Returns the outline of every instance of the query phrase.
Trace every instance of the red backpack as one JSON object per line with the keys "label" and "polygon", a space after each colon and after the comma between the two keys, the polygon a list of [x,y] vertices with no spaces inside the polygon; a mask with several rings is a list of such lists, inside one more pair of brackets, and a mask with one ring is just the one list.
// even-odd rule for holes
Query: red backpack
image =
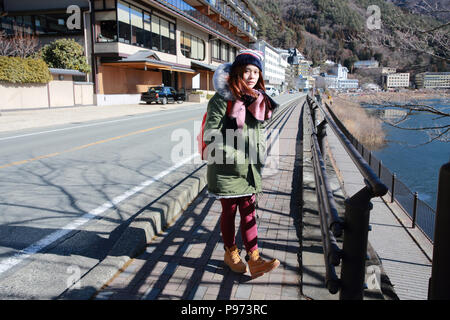
{"label": "red backpack", "polygon": [[[202,124],[200,130],[200,131],[197,137],[198,147],[198,152],[200,153],[201,157],[202,160],[206,160],[207,156],[205,152],[206,146],[207,146],[203,139],[204,133],[204,129],[207,116],[207,112],[205,112],[205,113],[202,120]],[[232,105],[232,101],[230,99],[227,103],[227,115],[231,109]]]}

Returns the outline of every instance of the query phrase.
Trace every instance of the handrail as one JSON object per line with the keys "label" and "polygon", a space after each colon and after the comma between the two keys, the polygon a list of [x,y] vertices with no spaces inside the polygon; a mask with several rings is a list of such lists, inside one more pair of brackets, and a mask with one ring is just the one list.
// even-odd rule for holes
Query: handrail
{"label": "handrail", "polygon": [[338,138],[356,166],[364,178],[364,181],[373,193],[373,196],[382,196],[387,193],[388,189],[381,181],[364,159],[355,148],[345,135],[339,128],[333,118],[330,114],[334,115],[328,105],[325,104],[328,110],[328,112],[319,104],[318,104],[312,99],[308,95],[307,99],[309,99],[313,105],[316,104],[321,111],[325,119]]}
{"label": "handrail", "polygon": [[[328,112],[311,97],[307,96],[307,102],[309,107],[311,127],[313,128],[311,147],[312,150],[317,194],[319,202],[319,213],[321,217],[321,226],[327,274],[327,286],[330,292],[330,283],[339,285],[341,300],[362,300],[363,296],[368,237],[370,211],[373,207],[370,201],[373,197],[385,195],[388,189],[378,178],[371,168],[349,141],[338,126],[330,114],[334,115],[327,105]],[[332,193],[328,193],[325,167],[322,155],[323,151],[323,139],[326,135],[325,127],[326,123],[330,126],[363,176],[366,186],[351,197],[345,200],[345,218],[343,223],[339,222],[336,211],[328,206],[334,203],[329,197]],[[329,222],[333,220],[337,222],[333,225],[344,229],[343,247],[342,251],[337,247],[334,237],[328,230],[332,226]],[[329,264],[337,262],[338,258],[342,259],[341,280],[337,279],[333,274],[334,269]],[[316,126],[315,109],[321,110],[324,120]]]}
{"label": "handrail", "polygon": [[310,140],[315,181],[316,181],[316,194],[318,199],[321,234],[324,251],[324,257],[326,274],[325,281],[326,286],[330,293],[336,294],[340,288],[340,279],[338,278],[334,267],[339,265],[342,255],[342,250],[338,247],[335,236],[341,236],[343,221],[339,218],[334,199],[327,176],[325,164],[322,154],[323,151],[319,142],[320,136],[315,126],[315,121],[314,110],[310,108],[308,114],[309,114],[308,121],[312,130]]}

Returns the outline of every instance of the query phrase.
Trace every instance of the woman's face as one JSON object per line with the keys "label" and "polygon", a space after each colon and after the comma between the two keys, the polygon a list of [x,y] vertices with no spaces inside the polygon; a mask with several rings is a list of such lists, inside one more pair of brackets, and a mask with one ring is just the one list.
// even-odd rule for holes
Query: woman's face
{"label": "woman's face", "polygon": [[243,76],[243,79],[249,88],[253,89],[257,83],[259,78],[259,68],[251,64],[250,64],[245,67],[245,68]]}

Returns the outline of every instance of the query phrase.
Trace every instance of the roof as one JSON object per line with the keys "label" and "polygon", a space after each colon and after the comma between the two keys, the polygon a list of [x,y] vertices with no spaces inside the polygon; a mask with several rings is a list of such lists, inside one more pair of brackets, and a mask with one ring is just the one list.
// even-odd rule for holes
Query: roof
{"label": "roof", "polygon": [[114,62],[104,63],[104,65],[110,65],[119,64],[132,66],[136,66],[147,67],[145,66],[153,67],[151,66],[161,69],[183,72],[191,73],[195,73],[195,70],[191,69],[190,66],[173,63],[161,61],[157,54],[153,51],[149,50],[139,50],[138,52],[120,60]]}
{"label": "roof", "polygon": [[53,74],[59,74],[70,75],[81,76],[85,76],[86,74],[86,73],[78,71],[79,70],[67,69],[53,68],[49,68],[50,73]]}
{"label": "roof", "polygon": [[196,61],[191,61],[191,68],[197,68],[204,69],[215,72],[217,68],[217,66],[212,65]]}
{"label": "roof", "polygon": [[150,57],[154,58],[154,60],[161,60],[155,52],[151,50],[139,50],[139,51],[127,57],[122,59],[122,61],[138,61],[148,59],[150,59]]}

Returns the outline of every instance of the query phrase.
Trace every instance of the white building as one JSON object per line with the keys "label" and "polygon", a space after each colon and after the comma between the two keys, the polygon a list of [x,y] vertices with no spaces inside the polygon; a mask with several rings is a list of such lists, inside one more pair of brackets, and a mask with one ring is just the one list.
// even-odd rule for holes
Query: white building
{"label": "white building", "polygon": [[379,62],[375,60],[361,60],[363,61],[358,61],[354,63],[354,68],[378,68],[379,66]]}
{"label": "white building", "polygon": [[273,85],[277,89],[281,90],[285,82],[287,62],[282,55],[284,54],[278,50],[270,45],[270,44],[263,40],[260,40],[252,45],[252,48],[263,52],[264,56],[263,65],[263,75],[265,84],[269,85]]}
{"label": "white building", "polygon": [[344,90],[349,89],[357,89],[359,86],[359,81],[356,79],[348,79],[347,77],[348,73],[348,69],[340,64],[335,64],[330,71],[331,74],[325,74],[323,75],[326,87],[332,89],[340,89]]}
{"label": "white building", "polygon": [[331,73],[332,74],[337,76],[339,80],[340,79],[344,79],[343,80],[347,79],[348,71],[348,69],[340,64],[335,64],[330,71]]}
{"label": "white building", "polygon": [[387,88],[404,88],[409,87],[410,75],[409,73],[392,73],[384,76],[384,84],[385,82]]}
{"label": "white building", "polygon": [[358,79],[340,79],[338,82],[338,88],[341,89],[345,90],[346,89],[356,89],[359,87],[359,83]]}
{"label": "white building", "polygon": [[425,73],[420,73],[415,76],[415,78],[416,84],[418,88],[440,88],[444,89],[445,88],[450,88],[450,72],[423,72]]}

